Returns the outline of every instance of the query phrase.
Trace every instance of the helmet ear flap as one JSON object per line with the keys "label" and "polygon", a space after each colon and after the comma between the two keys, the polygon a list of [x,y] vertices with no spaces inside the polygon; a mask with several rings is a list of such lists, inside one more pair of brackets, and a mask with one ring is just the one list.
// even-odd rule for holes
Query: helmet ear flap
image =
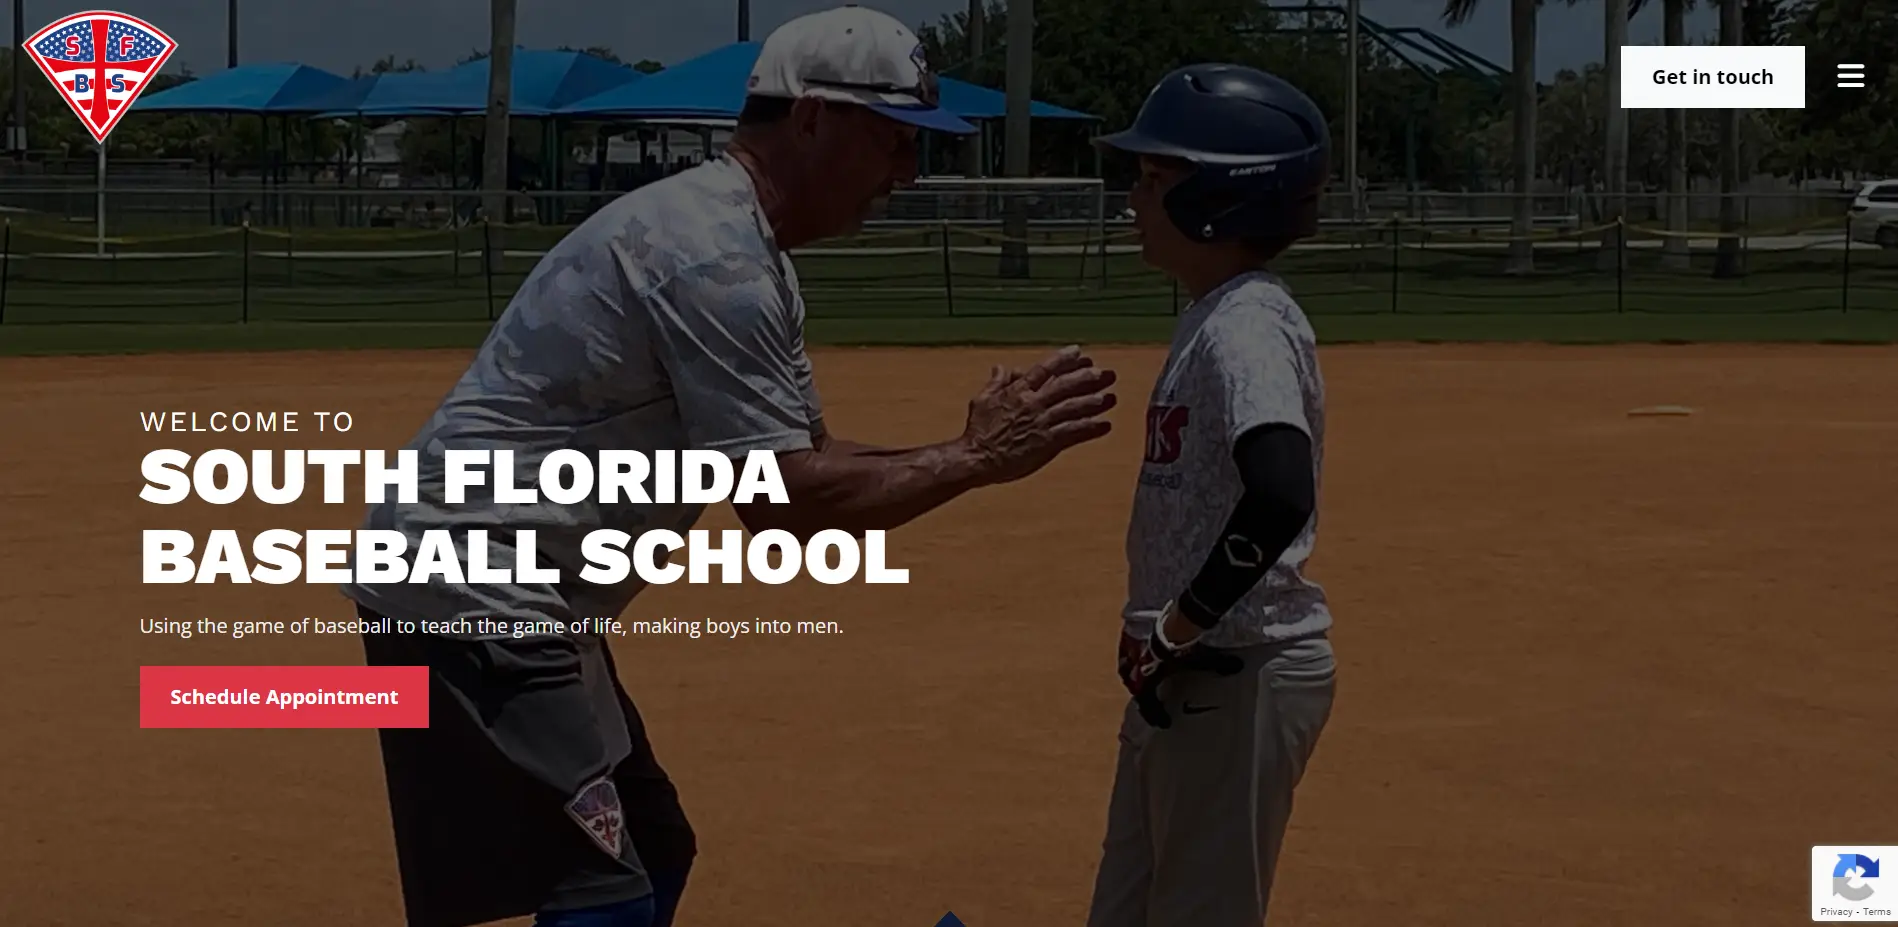
{"label": "helmet ear flap", "polygon": [[1197,165],[1195,170],[1178,181],[1165,195],[1164,207],[1174,225],[1189,239],[1203,243],[1257,238],[1302,239],[1318,234],[1323,183],[1301,183],[1296,178],[1323,177],[1329,163],[1328,152],[1321,149],[1296,159],[1273,162],[1268,170]]}
{"label": "helmet ear flap", "polygon": [[1235,237],[1233,230],[1226,228],[1229,219],[1251,207],[1249,201],[1219,195],[1216,180],[1202,168],[1178,181],[1165,195],[1163,204],[1171,221],[1187,238],[1203,243],[1211,243]]}
{"label": "helmet ear flap", "polygon": [[1210,242],[1216,240],[1217,230],[1203,203],[1204,176],[1196,165],[1192,172],[1181,178],[1164,194],[1162,205],[1170,221],[1180,233],[1190,240],[1201,242]]}

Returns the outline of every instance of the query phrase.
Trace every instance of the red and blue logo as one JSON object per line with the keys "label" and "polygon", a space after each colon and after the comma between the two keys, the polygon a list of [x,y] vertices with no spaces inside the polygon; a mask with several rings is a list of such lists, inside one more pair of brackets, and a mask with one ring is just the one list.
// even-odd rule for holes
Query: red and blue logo
{"label": "red and blue logo", "polygon": [[110,11],[89,11],[69,15],[44,27],[26,41],[26,52],[61,94],[97,142],[103,142],[178,46],[175,41],[156,27],[136,17]]}

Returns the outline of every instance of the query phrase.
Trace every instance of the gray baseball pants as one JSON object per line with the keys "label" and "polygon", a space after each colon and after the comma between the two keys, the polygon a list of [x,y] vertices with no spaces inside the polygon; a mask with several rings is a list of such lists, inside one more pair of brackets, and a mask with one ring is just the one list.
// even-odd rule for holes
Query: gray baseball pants
{"label": "gray baseball pants", "polygon": [[1329,639],[1320,636],[1238,650],[1244,661],[1242,672],[1226,678],[1207,673],[1185,673],[1162,684],[1161,694],[1173,724],[1163,731],[1148,725],[1130,700],[1120,728],[1117,770],[1108,813],[1108,824],[1087,927],[1260,927],[1265,921],[1276,865],[1298,785],[1329,717],[1335,692],[1335,660]]}

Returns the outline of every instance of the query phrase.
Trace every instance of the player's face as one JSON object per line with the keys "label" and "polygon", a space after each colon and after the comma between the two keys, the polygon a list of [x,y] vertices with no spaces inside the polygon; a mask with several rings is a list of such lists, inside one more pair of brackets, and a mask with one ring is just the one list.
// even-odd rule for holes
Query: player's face
{"label": "player's face", "polygon": [[1177,269],[1194,246],[1178,229],[1166,214],[1163,204],[1164,195],[1187,174],[1185,168],[1143,156],[1140,160],[1140,175],[1130,194],[1129,203],[1134,212],[1133,223],[1141,243],[1143,262],[1166,273]]}
{"label": "player's face", "polygon": [[825,232],[829,235],[849,234],[860,228],[863,222],[880,210],[894,189],[913,184],[917,173],[917,128],[888,118],[864,107],[845,104],[825,108],[817,128],[813,168],[816,194],[825,202]]}

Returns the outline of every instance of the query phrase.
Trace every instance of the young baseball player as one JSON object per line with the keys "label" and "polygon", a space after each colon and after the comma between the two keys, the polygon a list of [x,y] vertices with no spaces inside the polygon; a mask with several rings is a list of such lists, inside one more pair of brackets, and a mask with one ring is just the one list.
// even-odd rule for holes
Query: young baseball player
{"label": "young baseball player", "polygon": [[[517,531],[532,529],[541,565],[558,569],[560,581],[359,583],[343,587],[364,617],[442,624],[456,619],[547,622],[618,616],[643,588],[636,575],[612,587],[580,580],[583,538],[594,529],[689,531],[704,506],[684,503],[499,503],[488,479],[455,505],[444,497],[444,449],[511,450],[514,486],[530,486],[550,451],[717,449],[741,460],[752,450],[774,451],[790,502],[738,505],[745,527],[810,533],[894,528],[972,489],[1027,477],[1070,446],[1106,435],[1113,377],[1076,350],[1061,351],[1019,375],[997,373],[971,403],[964,434],[933,446],[883,451],[830,436],[804,344],[805,308],[788,250],[856,228],[878,200],[915,177],[918,130],[968,133],[968,124],[939,108],[918,38],[895,18],[853,5],[790,20],[762,43],[734,138],[724,156],[616,199],[559,242],[527,278],[466,371],[408,446],[421,451],[420,498],[372,506],[366,527],[403,531],[413,553],[427,530],[450,529],[467,564],[464,528],[486,530],[486,564],[515,564]],[[698,844],[605,641],[595,634],[428,634],[365,634],[368,663],[430,667],[430,727],[379,732],[409,927],[457,927],[531,915],[539,927],[663,927],[673,920]]]}
{"label": "young baseball player", "polygon": [[1147,412],[1147,438],[1127,540],[1129,585],[1120,638],[1119,673],[1132,697],[1120,728],[1118,765],[1088,927],[1259,927],[1263,922],[1292,797],[1330,712],[1335,677],[1325,594],[1302,573],[1313,547],[1324,432],[1324,397],[1312,330],[1284,282],[1267,269],[1274,256],[1316,228],[1317,200],[1328,170],[1327,124],[1312,101],[1284,81],[1256,70],[1213,63],[1172,72],[1152,91],[1131,129],[1102,139],[1104,145],[1139,157],[1140,175],[1131,199],[1145,261],[1175,279],[1193,300],[1182,314]]}

